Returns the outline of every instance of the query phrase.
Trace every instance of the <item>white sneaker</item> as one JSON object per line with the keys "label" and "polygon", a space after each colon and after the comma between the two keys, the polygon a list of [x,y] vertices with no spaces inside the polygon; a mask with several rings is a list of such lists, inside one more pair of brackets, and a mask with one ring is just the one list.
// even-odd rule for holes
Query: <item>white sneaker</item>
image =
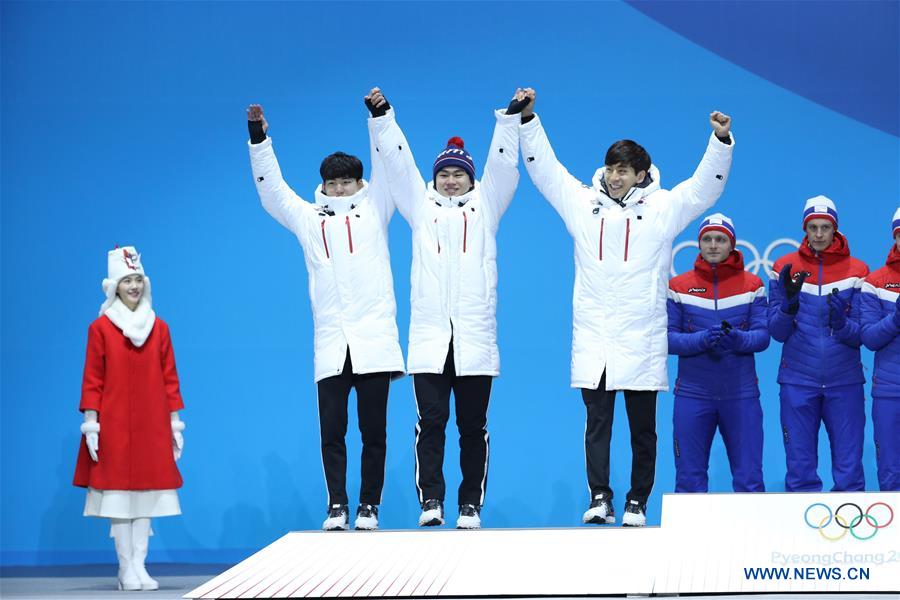
{"label": "white sneaker", "polygon": [[345,505],[336,504],[331,506],[327,517],[323,524],[322,529],[328,531],[347,530],[349,526],[348,511],[348,507]]}
{"label": "white sneaker", "polygon": [[459,507],[459,516],[456,525],[457,529],[479,529],[481,526],[480,513],[480,509],[474,505],[470,504],[464,504]]}
{"label": "white sneaker", "polygon": [[646,509],[646,505],[641,503],[636,500],[629,500],[626,504],[622,522],[623,526],[630,527],[644,527],[646,524],[646,518],[645,513]]}
{"label": "white sneaker", "polygon": [[583,515],[582,520],[584,524],[611,524],[615,523],[614,509],[607,496],[601,493],[594,496],[589,508]]}
{"label": "white sneaker", "polygon": [[429,499],[424,502],[420,516],[417,524],[421,527],[439,526],[444,524],[444,511],[442,501],[435,499]]}
{"label": "white sneaker", "polygon": [[378,505],[361,504],[358,507],[354,528],[357,530],[374,530],[378,528]]}

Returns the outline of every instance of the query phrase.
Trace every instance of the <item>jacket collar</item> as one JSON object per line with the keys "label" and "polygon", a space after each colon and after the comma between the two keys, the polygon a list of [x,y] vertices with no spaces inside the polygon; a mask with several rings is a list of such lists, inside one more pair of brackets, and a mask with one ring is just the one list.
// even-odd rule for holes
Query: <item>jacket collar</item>
{"label": "jacket collar", "polygon": [[318,185],[315,191],[315,196],[317,208],[321,211],[331,214],[341,214],[346,213],[358,206],[367,198],[368,192],[368,182],[362,179],[363,185],[361,189],[351,196],[333,197],[325,195],[322,188],[322,184]]}
{"label": "jacket collar", "polygon": [[894,245],[893,243],[885,264],[895,269],[900,269],[900,250],[898,250],[896,243]]}
{"label": "jacket collar", "polygon": [[804,236],[799,248],[799,254],[806,259],[812,261],[816,261],[821,257],[823,264],[832,264],[850,256],[849,244],[845,236],[837,230],[834,235],[834,239],[831,245],[821,252],[816,252],[809,244],[807,236]]}
{"label": "jacket collar", "polygon": [[728,278],[744,270],[744,263],[742,253],[736,249],[731,251],[730,255],[723,261],[714,265],[710,264],[698,254],[694,264],[694,270],[705,279],[712,280],[714,271],[719,279]]}
{"label": "jacket collar", "polygon": [[480,186],[479,182],[475,180],[473,188],[464,194],[453,197],[442,196],[435,188],[433,182],[429,182],[426,191],[426,198],[442,207],[459,207],[464,205],[474,197]]}
{"label": "jacket collar", "polygon": [[596,170],[592,180],[593,188],[598,194],[598,199],[601,205],[615,205],[617,204],[623,208],[629,207],[640,202],[647,196],[660,189],[660,173],[655,165],[651,165],[648,173],[643,182],[631,188],[623,199],[617,200],[612,199],[608,193],[604,175],[606,167],[604,166]]}

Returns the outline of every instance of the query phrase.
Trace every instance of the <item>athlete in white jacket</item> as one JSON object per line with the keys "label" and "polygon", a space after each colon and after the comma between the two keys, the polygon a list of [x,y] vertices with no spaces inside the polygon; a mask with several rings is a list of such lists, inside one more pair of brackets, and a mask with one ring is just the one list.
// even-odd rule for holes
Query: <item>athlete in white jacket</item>
{"label": "athlete in white jacket", "polygon": [[497,123],[481,182],[475,180],[474,165],[460,138],[452,138],[433,166],[434,182],[426,184],[418,170],[406,140],[380,90],[375,87],[365,99],[373,115],[369,122],[370,136],[384,166],[394,202],[413,231],[413,257],[411,275],[411,316],[408,357],[409,374],[413,374],[418,416],[416,431],[416,484],[422,509],[419,526],[443,525],[445,485],[442,470],[445,435],[451,389],[454,395],[460,440],[460,459],[463,478],[458,491],[459,528],[479,528],[487,481],[489,449],[487,414],[492,378],[499,374],[499,356],[496,339],[496,235],[501,217],[511,201],[518,183],[518,131],[520,116],[514,113],[525,105],[522,91],[507,110],[495,111]]}
{"label": "athlete in white jacket", "polygon": [[[583,519],[586,523],[615,523],[609,479],[609,447],[616,390],[624,390],[633,452],[631,488],[627,496],[623,525],[644,526],[646,505],[654,481],[656,452],[655,412],[657,390],[668,390],[667,363],[667,283],[673,240],[694,219],[712,206],[721,195],[730,169],[733,146],[730,135],[731,117],[715,111],[709,118],[714,131],[701,162],[693,176],[669,191],[661,188],[659,172],[644,149],[633,141],[623,139],[609,147],[604,166],[597,170],[589,187],[568,173],[555,156],[538,116],[521,126],[520,137],[525,164],[533,183],[561,216],[574,242],[576,271],[573,298],[573,342],[571,372],[571,387],[580,388],[587,410],[585,441],[588,479],[592,502]],[[533,103],[523,110],[523,122],[532,115]]]}
{"label": "athlete in white jacket", "polygon": [[329,499],[328,515],[322,527],[327,530],[348,529],[348,500],[346,490],[346,457],[347,403],[351,387],[357,391],[359,425],[362,438],[362,477],[356,529],[376,529],[383,485],[386,448],[386,411],[390,378],[402,375],[404,367],[396,323],[396,309],[387,240],[387,227],[394,210],[378,155],[372,152],[372,185],[362,179],[362,163],[355,157],[339,152],[325,158],[319,171],[324,182],[315,189],[316,204],[305,202],[292,191],[281,175],[261,106],[252,104],[248,110],[250,160],[256,186],[264,209],[297,237],[302,247],[307,268],[314,325],[314,357],[323,464]]}

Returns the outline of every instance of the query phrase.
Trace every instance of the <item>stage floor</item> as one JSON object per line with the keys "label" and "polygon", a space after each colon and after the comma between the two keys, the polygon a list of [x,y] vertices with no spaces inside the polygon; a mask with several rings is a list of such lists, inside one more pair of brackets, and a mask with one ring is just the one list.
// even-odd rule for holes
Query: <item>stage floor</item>
{"label": "stage floor", "polygon": [[[210,574],[159,576],[160,590],[134,593],[120,592],[115,589],[115,566],[109,565],[112,576],[98,576],[94,575],[82,577],[61,576],[57,577],[0,577],[0,596],[3,600],[20,599],[63,600],[90,600],[97,599],[131,597],[143,600],[179,600],[187,593],[209,579]],[[826,594],[805,593],[801,594],[774,594],[690,596],[691,600],[721,600],[738,599],[745,600],[750,596],[755,599],[764,600],[881,600],[897,598],[897,594]],[[530,598],[526,596],[503,596],[504,600],[514,600],[518,598]],[[466,600],[480,600],[472,597]],[[563,600],[567,597],[556,597]]]}

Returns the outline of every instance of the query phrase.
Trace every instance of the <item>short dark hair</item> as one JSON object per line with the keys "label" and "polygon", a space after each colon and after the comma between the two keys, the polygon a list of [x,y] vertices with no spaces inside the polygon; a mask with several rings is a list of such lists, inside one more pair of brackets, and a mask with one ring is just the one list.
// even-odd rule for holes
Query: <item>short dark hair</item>
{"label": "short dark hair", "polygon": [[605,166],[612,166],[618,164],[624,164],[633,168],[636,174],[642,171],[649,172],[651,164],[651,160],[650,156],[644,148],[632,140],[624,139],[616,142],[611,145],[606,153],[605,162]]}
{"label": "short dark hair", "polygon": [[363,167],[360,159],[355,156],[347,154],[343,152],[336,152],[324,158],[320,167],[320,173],[323,183],[330,180],[348,177],[357,180],[362,179],[363,173]]}

